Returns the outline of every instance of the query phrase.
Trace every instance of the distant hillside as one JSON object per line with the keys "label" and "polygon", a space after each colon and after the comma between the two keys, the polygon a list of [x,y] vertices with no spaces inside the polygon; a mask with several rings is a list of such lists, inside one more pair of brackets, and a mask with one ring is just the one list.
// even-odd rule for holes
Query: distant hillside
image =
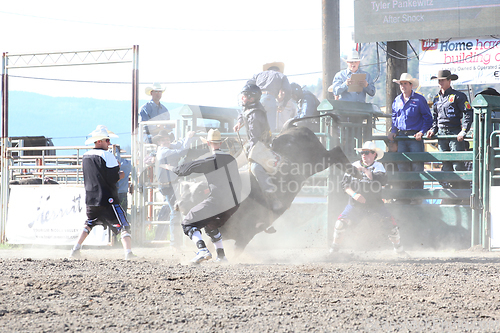
{"label": "distant hillside", "polygon": [[[103,100],[88,98],[54,97],[28,92],[15,91],[9,91],[9,136],[43,136],[51,138],[55,146],[66,146],[83,145],[87,134],[91,132],[99,124],[105,125],[120,137],[113,141],[129,151],[131,132],[131,101],[125,101]],[[174,103],[165,103],[166,107],[171,110],[181,105]],[[140,100],[139,107],[148,101]]]}

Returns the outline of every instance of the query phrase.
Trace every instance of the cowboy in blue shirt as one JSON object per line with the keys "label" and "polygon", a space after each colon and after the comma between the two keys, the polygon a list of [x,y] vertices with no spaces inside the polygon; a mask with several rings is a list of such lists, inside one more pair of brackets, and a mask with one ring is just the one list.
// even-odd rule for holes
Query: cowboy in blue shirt
{"label": "cowboy in blue shirt", "polygon": [[[145,93],[153,98],[148,102],[142,106],[139,115],[139,121],[141,122],[153,120],[170,120],[170,114],[168,110],[164,105],[159,102],[165,89],[161,87],[160,83],[154,83],[153,86],[149,86],[145,88]],[[152,137],[157,134],[158,134],[162,127],[155,125],[150,126],[146,125],[144,128],[145,132],[145,140],[147,143],[151,143]]]}
{"label": "cowboy in blue shirt", "polygon": [[[376,89],[373,81],[369,73],[359,69],[361,59],[357,51],[353,51],[352,55],[346,58],[348,68],[341,71],[336,74],[333,80],[332,86],[330,88],[334,95],[339,96],[339,100],[345,101],[360,102],[365,103],[367,94],[372,97],[375,95]],[[361,81],[355,81],[351,79],[352,74],[366,74],[366,79]],[[362,91],[358,92],[349,92],[349,86],[359,84],[362,88]]]}
{"label": "cowboy in blue shirt", "polygon": [[[402,140],[398,141],[398,152],[424,152],[424,144],[422,138],[432,124],[432,118],[430,110],[426,100],[423,96],[413,91],[412,88],[416,88],[420,85],[418,79],[414,78],[409,73],[402,73],[399,81],[393,78],[393,82],[399,83],[402,93],[396,97],[392,105],[392,126],[391,133],[388,135],[389,141],[393,141],[395,136],[413,136],[417,140]],[[411,163],[398,163],[398,171],[424,171],[424,162],[413,162]],[[412,182],[402,186],[408,188],[419,189],[423,188],[423,182]]]}

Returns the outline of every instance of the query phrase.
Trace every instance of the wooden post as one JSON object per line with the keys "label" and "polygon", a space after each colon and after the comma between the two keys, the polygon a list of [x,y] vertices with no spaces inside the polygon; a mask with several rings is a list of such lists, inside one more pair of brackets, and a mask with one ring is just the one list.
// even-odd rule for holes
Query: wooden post
{"label": "wooden post", "polygon": [[340,38],[339,15],[339,0],[322,0],[322,13],[323,17],[322,32],[323,67],[323,80],[322,84],[323,90],[323,99],[328,98],[328,88],[332,83],[334,76],[340,69]]}
{"label": "wooden post", "polygon": [[[391,42],[387,42],[387,58],[386,63],[387,67],[386,78],[386,113],[391,114],[392,112],[392,104],[396,96],[398,96],[401,92],[399,86],[391,80],[395,79],[399,79],[401,74],[407,72],[407,41],[393,41]],[[387,118],[386,126],[389,133],[391,126],[391,118]]]}
{"label": "wooden post", "polygon": [[[328,92],[328,88],[332,83],[334,76],[340,69],[340,38],[339,15],[339,0],[322,0],[322,39],[323,61],[323,74],[322,87],[323,93],[322,97],[325,99],[333,95]],[[328,233],[327,240],[328,245],[332,243],[333,228],[336,218],[339,214],[338,201],[338,188],[334,188],[329,184],[337,183],[337,175],[334,174],[333,167],[329,168],[328,185],[328,191],[327,232]],[[328,135],[326,145],[334,142],[330,142],[331,136]]]}

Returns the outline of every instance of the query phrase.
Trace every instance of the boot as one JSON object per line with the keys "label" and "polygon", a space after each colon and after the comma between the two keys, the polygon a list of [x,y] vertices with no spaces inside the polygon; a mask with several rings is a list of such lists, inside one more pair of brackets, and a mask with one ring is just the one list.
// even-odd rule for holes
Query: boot
{"label": "boot", "polygon": [[192,264],[199,264],[204,261],[206,261],[212,259],[212,255],[207,248],[201,248],[196,254],[196,255],[191,261]]}

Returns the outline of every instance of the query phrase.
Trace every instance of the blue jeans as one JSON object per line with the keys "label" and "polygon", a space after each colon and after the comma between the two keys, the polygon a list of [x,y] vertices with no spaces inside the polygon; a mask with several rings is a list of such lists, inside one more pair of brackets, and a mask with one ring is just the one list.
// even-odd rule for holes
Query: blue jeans
{"label": "blue jeans", "polygon": [[263,166],[255,162],[251,162],[250,166],[251,172],[255,177],[260,187],[263,192],[267,192],[271,191],[277,188],[273,185],[271,177],[266,171]]}
{"label": "blue jeans", "polygon": [[[424,145],[423,141],[411,140],[398,140],[398,153],[409,152],[424,152]],[[409,171],[420,172],[424,170],[424,162],[409,162],[405,163],[397,163],[399,172],[407,172]],[[401,184],[402,188],[415,189],[423,189],[423,182],[402,182]]]}
{"label": "blue jeans", "polygon": [[[179,211],[174,209],[176,198],[175,192],[178,187],[176,183],[168,186],[161,187],[160,191],[164,198],[166,205],[161,208],[158,218],[158,220],[163,221],[168,220],[170,223],[169,231],[170,229],[170,245],[173,247],[179,247],[182,245],[183,237],[183,233],[181,225],[181,215]],[[157,226],[155,240],[162,240],[166,239],[167,233],[167,225],[161,224]]]}
{"label": "blue jeans", "polygon": [[[463,141],[459,142],[458,140],[454,139],[438,139],[438,146],[439,150],[444,152],[449,151],[453,152],[458,151],[465,151],[465,142]],[[447,161],[442,163],[442,171],[466,171],[465,166],[462,161],[458,161],[454,162]],[[456,135],[460,134],[461,128],[439,128],[438,135]]]}
{"label": "blue jeans", "polygon": [[384,203],[380,199],[380,203],[376,204],[366,205],[368,204],[347,205],[337,219],[347,219],[351,221],[358,222],[367,217],[372,221],[376,222],[377,217],[385,221],[390,221],[391,225],[395,223],[393,218],[390,212],[386,208]]}
{"label": "blue jeans", "polygon": [[275,132],[277,123],[277,111],[278,105],[276,99],[273,95],[269,94],[262,94],[260,101],[264,108],[267,114],[267,116],[270,128],[272,132]]}
{"label": "blue jeans", "polygon": [[[446,152],[465,151],[465,141],[460,142],[455,139],[438,139],[438,147],[440,151]],[[466,169],[465,165],[463,161],[456,161],[452,162],[448,161],[442,161],[442,171],[465,171]],[[462,128],[438,128],[438,135],[458,135]],[[463,188],[469,188],[469,183],[453,182],[448,183],[450,184],[442,183],[443,187],[452,187],[456,189]]]}

